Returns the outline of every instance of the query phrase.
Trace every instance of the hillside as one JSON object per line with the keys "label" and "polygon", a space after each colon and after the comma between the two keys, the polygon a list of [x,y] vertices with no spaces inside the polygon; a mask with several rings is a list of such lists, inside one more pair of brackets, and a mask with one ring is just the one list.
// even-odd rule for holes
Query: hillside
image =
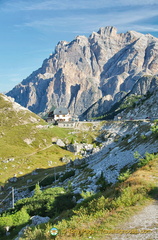
{"label": "hillside", "polygon": [[[9,178],[22,176],[27,173],[31,172],[37,168],[49,168],[49,162],[51,162],[51,165],[63,165],[59,159],[63,156],[67,154],[67,151],[57,146],[52,144],[52,139],[65,138],[70,130],[65,129],[65,130],[58,129],[55,127],[49,127],[44,120],[43,120],[38,116],[27,109],[23,107],[18,104],[11,98],[4,95],[0,94],[0,170],[0,182],[4,184]],[[68,141],[73,138],[69,134]]]}
{"label": "hillside", "polygon": [[93,32],[88,38],[84,36],[77,36],[72,42],[60,41],[56,47],[54,53],[51,54],[48,59],[45,59],[41,67],[6,94],[12,97],[23,106],[38,114],[49,111],[53,107],[63,106],[69,108],[72,114],[74,113],[82,117],[83,113],[95,104],[97,106],[88,114],[93,117],[99,116],[110,110],[111,106],[118,101],[122,99],[133,87],[138,80],[145,75],[149,75],[156,76],[158,73],[157,69],[158,63],[158,39],[149,34],[145,35],[134,31],[129,31],[125,33],[117,33],[117,29],[113,27],[100,28],[98,32]]}
{"label": "hillside", "polygon": [[[42,119],[13,101],[12,99],[0,94],[0,115],[1,123],[0,130],[1,134],[0,143],[1,165],[0,180],[3,186],[0,195],[1,212],[8,211],[0,216],[0,232],[2,235],[2,240],[6,239],[4,226],[10,226],[10,233],[7,237],[8,240],[13,240],[23,226],[31,223],[32,216],[38,215],[38,218],[47,218],[48,224],[26,229],[26,235],[22,239],[43,239],[50,239],[49,231],[52,226],[56,226],[60,230],[59,239],[82,239],[82,240],[88,236],[103,237],[102,231],[110,230],[123,221],[149,201],[156,197],[157,178],[158,122],[156,121],[143,120],[83,122],[78,122],[74,129],[62,129],[52,125],[45,123]],[[154,99],[146,98],[147,103],[150,108],[155,110],[153,103]],[[150,97],[157,99],[156,88]],[[12,208],[13,200],[12,192],[14,187],[14,208]],[[60,145],[57,144],[57,140],[60,140]],[[106,223],[103,219],[108,219]],[[143,107],[140,103],[138,106]],[[132,110],[128,108],[127,111]]]}
{"label": "hillside", "polygon": [[150,87],[146,88],[148,90],[145,92],[143,92],[143,88],[140,87],[141,83],[139,81],[134,88],[133,88],[129,97],[135,96],[136,98],[136,94],[135,94],[137,91],[139,98],[135,101],[133,102],[133,106],[131,103],[130,109],[129,107],[127,111],[127,108],[122,112],[118,115],[123,119],[143,119],[147,118],[152,119],[158,119],[158,77],[151,78],[152,77],[146,77],[146,80],[150,78],[152,81],[148,81],[151,83]]}
{"label": "hillside", "polygon": [[127,94],[123,92],[119,92],[122,96],[121,101],[119,98],[118,100],[111,108],[108,112],[104,112],[104,107],[99,115],[97,109],[101,106],[97,103],[95,104],[87,110],[84,114],[84,118],[89,118],[92,116],[97,116],[96,119],[122,119],[126,120],[133,119],[137,120],[140,119],[147,119],[145,118],[153,119],[157,119],[158,117],[158,104],[157,106],[158,98],[158,77],[154,76],[143,76],[135,83],[131,91]]}
{"label": "hillside", "polygon": [[[141,222],[141,227],[139,223],[128,226],[126,222],[131,222],[130,217],[146,207],[146,209],[155,209],[153,200],[157,198],[158,155],[146,153],[144,158],[139,153],[135,154],[135,161],[132,161],[130,154],[131,151],[134,159],[133,149],[128,149],[127,142],[130,142],[127,136],[126,149],[122,149],[122,155],[115,147],[107,157],[104,150],[100,156],[91,159],[91,156],[80,162],[76,160],[72,166],[67,167],[66,172],[61,174],[55,183],[52,182],[49,186],[43,188],[41,183],[41,191],[37,184],[35,190],[31,192],[22,190],[26,197],[16,202],[15,208],[0,216],[0,231],[2,235],[2,240],[6,239],[4,235],[3,227],[5,223],[10,224],[10,230],[11,235],[7,236],[9,240],[13,240],[23,226],[27,225],[24,235],[21,231],[17,239],[30,239],[34,240],[51,239],[50,230],[53,226],[60,230],[56,239],[65,240],[65,239],[85,240],[90,237],[97,240],[102,239],[115,239],[123,237],[132,239],[140,236],[145,239],[157,237],[156,224],[156,214],[146,216],[146,222]],[[141,142],[137,142],[138,150],[146,150],[141,148],[147,146],[147,142],[153,143],[148,135],[148,141],[144,141],[144,136]],[[110,125],[105,128],[111,130]],[[16,190],[15,195],[20,194]],[[38,226],[41,222],[42,223],[49,222]],[[153,145],[151,151],[155,150]],[[129,151],[127,156],[126,154],[127,149]]]}

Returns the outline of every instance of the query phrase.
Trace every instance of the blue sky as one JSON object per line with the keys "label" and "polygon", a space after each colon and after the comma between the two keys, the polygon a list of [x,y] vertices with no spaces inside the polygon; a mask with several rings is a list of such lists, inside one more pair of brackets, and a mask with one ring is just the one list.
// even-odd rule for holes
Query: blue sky
{"label": "blue sky", "polygon": [[49,57],[58,42],[62,40],[71,41],[78,35],[86,35],[87,37],[94,31],[98,31],[100,27],[110,26],[114,26],[118,29],[118,33],[132,30],[144,33],[149,33],[158,38],[158,0],[0,0],[0,82],[0,92],[5,92],[10,90],[42,65],[43,60]]}

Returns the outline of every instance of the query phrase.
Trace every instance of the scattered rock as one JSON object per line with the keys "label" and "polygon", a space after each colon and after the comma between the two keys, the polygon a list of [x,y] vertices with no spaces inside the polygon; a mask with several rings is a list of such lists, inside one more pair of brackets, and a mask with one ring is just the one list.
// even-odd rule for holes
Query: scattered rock
{"label": "scattered rock", "polygon": [[31,226],[35,226],[41,224],[42,223],[46,223],[51,219],[48,217],[42,217],[37,215],[32,217],[31,218],[32,222]]}
{"label": "scattered rock", "polygon": [[32,182],[32,179],[28,179],[27,181],[27,185],[28,184]]}
{"label": "scattered rock", "polygon": [[23,227],[18,234],[18,237],[15,238],[15,240],[20,240],[22,236],[23,235],[25,230],[30,226],[28,225],[24,227]]}
{"label": "scattered rock", "polygon": [[61,158],[61,160],[63,163],[67,163],[66,164],[71,162],[72,161],[71,157],[67,156],[65,156]]}
{"label": "scattered rock", "polygon": [[33,175],[38,175],[38,172],[34,171],[30,174]]}
{"label": "scattered rock", "polygon": [[149,137],[152,133],[152,131],[147,131],[149,132],[145,133],[145,136]]}
{"label": "scattered rock", "polygon": [[56,146],[57,145],[61,147],[65,147],[65,143],[60,139],[59,138],[56,142]]}
{"label": "scattered rock", "polygon": [[17,178],[15,177],[12,178],[11,179],[10,177],[9,182],[14,183],[12,182],[17,182]]}
{"label": "scattered rock", "polygon": [[29,138],[22,140],[29,145],[32,144],[33,141],[35,141],[35,138],[31,139],[27,139]]}

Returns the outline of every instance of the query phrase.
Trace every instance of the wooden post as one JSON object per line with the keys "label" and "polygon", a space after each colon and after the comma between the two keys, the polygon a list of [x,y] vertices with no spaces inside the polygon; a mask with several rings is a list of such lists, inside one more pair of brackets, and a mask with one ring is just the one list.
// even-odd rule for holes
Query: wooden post
{"label": "wooden post", "polygon": [[55,183],[56,181],[56,170],[54,166],[54,173]]}
{"label": "wooden post", "polygon": [[14,210],[14,187],[12,187],[12,206]]}

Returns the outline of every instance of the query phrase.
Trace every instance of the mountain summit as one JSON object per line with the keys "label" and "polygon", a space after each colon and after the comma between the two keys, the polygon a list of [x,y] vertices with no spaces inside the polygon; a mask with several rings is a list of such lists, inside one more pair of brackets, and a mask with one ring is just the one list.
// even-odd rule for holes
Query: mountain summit
{"label": "mountain summit", "polygon": [[[55,52],[49,56],[49,58],[44,60],[42,67],[32,73],[29,77],[25,79],[18,85],[8,92],[7,95],[13,97],[18,103],[36,113],[40,113],[48,111],[53,107],[57,107],[60,106],[69,108],[70,111],[81,116],[89,108],[94,104],[98,102],[99,108],[105,112],[109,110],[114,103],[131,90],[136,82],[144,75],[158,75],[158,39],[149,34],[145,35],[134,31],[129,31],[125,33],[117,33],[117,29],[113,27],[106,27],[104,28],[100,28],[98,32],[93,32],[88,38],[84,36],[77,36],[72,42],[60,41],[55,48]],[[123,95],[119,93],[124,91]]]}

